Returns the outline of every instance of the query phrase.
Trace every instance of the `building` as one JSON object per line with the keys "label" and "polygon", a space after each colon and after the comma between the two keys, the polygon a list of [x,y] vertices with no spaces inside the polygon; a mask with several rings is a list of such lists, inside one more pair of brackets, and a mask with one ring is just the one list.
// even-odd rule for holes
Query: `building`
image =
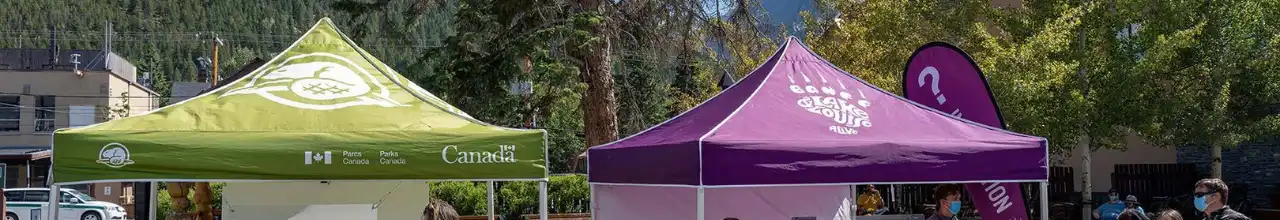
{"label": "building", "polygon": [[[90,125],[108,120],[146,112],[159,107],[161,103],[157,94],[146,86],[149,76],[143,74],[140,78],[134,65],[117,54],[102,50],[80,50],[58,51],[46,49],[0,49],[0,161],[6,166],[4,170],[4,187],[44,187],[48,176],[53,132],[61,128]],[[126,196],[131,184],[123,183],[103,183],[67,186],[92,195],[97,199],[124,205],[133,199]]]}

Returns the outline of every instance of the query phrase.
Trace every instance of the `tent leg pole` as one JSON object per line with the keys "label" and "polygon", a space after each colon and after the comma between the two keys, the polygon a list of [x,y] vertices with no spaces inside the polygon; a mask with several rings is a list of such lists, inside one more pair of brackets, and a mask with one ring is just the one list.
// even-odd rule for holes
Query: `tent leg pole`
{"label": "tent leg pole", "polygon": [[859,208],[857,205],[858,193],[857,189],[857,185],[849,185],[851,194],[854,201],[852,205],[851,215],[850,219],[856,219],[858,214],[857,215]]}
{"label": "tent leg pole", "polygon": [[158,187],[158,182],[149,182],[150,186],[148,187],[149,191],[147,195],[149,199],[148,202],[148,211],[147,216],[148,216],[146,220],[159,220],[157,213],[158,196],[157,193],[159,192]]}
{"label": "tent leg pole", "polygon": [[548,220],[548,182],[545,180],[539,182],[539,214],[540,220]]}
{"label": "tent leg pole", "polygon": [[59,219],[59,213],[58,211],[59,207],[60,191],[60,185],[52,185],[50,188],[49,195],[48,208],[49,206],[48,213],[49,219],[55,219],[53,220]]}
{"label": "tent leg pole", "polygon": [[488,220],[495,220],[495,206],[496,208],[495,201],[496,203],[495,194],[495,185],[493,181],[488,181],[487,184],[488,189],[487,202],[488,200],[487,206]]}
{"label": "tent leg pole", "polygon": [[698,215],[696,219],[701,220],[705,220],[705,189],[701,187],[700,186],[697,190],[697,215]]}
{"label": "tent leg pole", "polygon": [[590,220],[596,220],[597,214],[599,213],[598,210],[595,205],[596,198],[595,195],[595,185],[593,184],[589,184],[589,207],[588,212],[590,215]]}
{"label": "tent leg pole", "polygon": [[1039,196],[1040,208],[1041,210],[1039,214],[1041,220],[1049,220],[1049,202],[1048,191],[1049,187],[1048,182],[1039,183],[1040,198]]}

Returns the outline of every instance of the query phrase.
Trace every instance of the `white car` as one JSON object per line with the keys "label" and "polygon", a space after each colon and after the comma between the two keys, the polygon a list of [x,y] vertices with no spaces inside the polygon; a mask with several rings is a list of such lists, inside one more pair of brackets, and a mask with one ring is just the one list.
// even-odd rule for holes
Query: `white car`
{"label": "white car", "polygon": [[[94,200],[91,196],[72,189],[61,189],[59,214],[60,220],[124,220],[126,215],[125,209],[117,204]],[[48,212],[41,212],[48,206],[49,198],[49,188],[14,188],[12,189],[3,189],[8,210],[4,216],[4,220],[48,220]]]}

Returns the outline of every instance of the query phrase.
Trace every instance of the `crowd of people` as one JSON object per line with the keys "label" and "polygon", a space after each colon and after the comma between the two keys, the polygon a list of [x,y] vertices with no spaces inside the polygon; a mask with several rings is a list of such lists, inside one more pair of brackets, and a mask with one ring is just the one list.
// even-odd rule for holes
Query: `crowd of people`
{"label": "crowd of people", "polygon": [[[1229,189],[1226,183],[1219,179],[1203,179],[1196,183],[1193,195],[1195,208],[1203,214],[1205,220],[1251,220],[1250,218],[1232,209],[1226,204],[1229,193]],[[1182,214],[1174,210],[1167,210],[1157,213],[1148,213],[1141,206],[1136,196],[1128,195],[1124,200],[1120,199],[1120,193],[1113,189],[1108,192],[1109,201],[1099,206],[1093,213],[1094,219],[1110,220],[1183,220]],[[957,220],[963,204],[962,190],[965,188],[958,184],[942,184],[935,188],[933,196],[938,209],[925,220]],[[868,185],[865,192],[857,198],[858,215],[877,215],[886,212],[882,198],[878,190],[872,185]],[[454,208],[446,202],[438,199],[432,199],[423,211],[422,220],[458,220],[460,217]],[[737,218],[726,218],[723,220],[737,220]]]}
{"label": "crowd of people", "polygon": [[[1226,183],[1219,179],[1202,179],[1195,184],[1193,205],[1202,215],[1204,220],[1250,220],[1250,218],[1230,208],[1226,203],[1228,201],[1229,189]],[[1149,220],[1153,218],[1157,220],[1183,220],[1182,215],[1175,210],[1168,210],[1158,213],[1148,213],[1143,209],[1135,196],[1129,195],[1123,202],[1119,198],[1119,193],[1113,188],[1109,193],[1110,201],[1099,206],[1093,213],[1094,219],[1107,220]]]}
{"label": "crowd of people", "polygon": [[[1226,183],[1219,178],[1202,179],[1195,184],[1193,194],[1193,206],[1199,211],[1198,216],[1203,216],[1202,220],[1250,220],[1252,219],[1232,209],[1227,205],[1229,189]],[[1141,205],[1137,197],[1133,195],[1129,195],[1121,199],[1121,194],[1114,189],[1108,192],[1109,201],[1098,206],[1093,213],[1093,219],[1107,220],[1183,220],[1182,214],[1175,210],[1164,210],[1157,213],[1148,213]],[[933,199],[935,199],[937,209],[925,220],[957,220],[961,212],[963,201],[962,186],[958,184],[943,184],[937,186],[934,191]],[[881,196],[874,186],[868,186],[863,194],[857,198],[858,215],[879,215],[885,211]]]}

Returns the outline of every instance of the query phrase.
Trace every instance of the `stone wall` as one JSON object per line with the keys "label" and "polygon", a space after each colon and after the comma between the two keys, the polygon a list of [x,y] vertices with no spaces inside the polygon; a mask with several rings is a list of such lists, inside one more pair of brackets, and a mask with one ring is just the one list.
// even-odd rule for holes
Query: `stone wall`
{"label": "stone wall", "polygon": [[[1280,183],[1280,140],[1270,140],[1262,142],[1245,144],[1232,148],[1224,148],[1222,154],[1222,163],[1223,179],[1230,185],[1244,184],[1248,185],[1248,198],[1252,200],[1256,208],[1272,207],[1272,204],[1280,203],[1280,201],[1271,201],[1270,197],[1275,191],[1276,185]],[[1197,165],[1197,170],[1204,175],[1210,175],[1210,147],[1178,147],[1177,156],[1179,163],[1193,163]],[[1239,190],[1232,188],[1231,198],[1233,202],[1241,198],[1236,196]]]}

